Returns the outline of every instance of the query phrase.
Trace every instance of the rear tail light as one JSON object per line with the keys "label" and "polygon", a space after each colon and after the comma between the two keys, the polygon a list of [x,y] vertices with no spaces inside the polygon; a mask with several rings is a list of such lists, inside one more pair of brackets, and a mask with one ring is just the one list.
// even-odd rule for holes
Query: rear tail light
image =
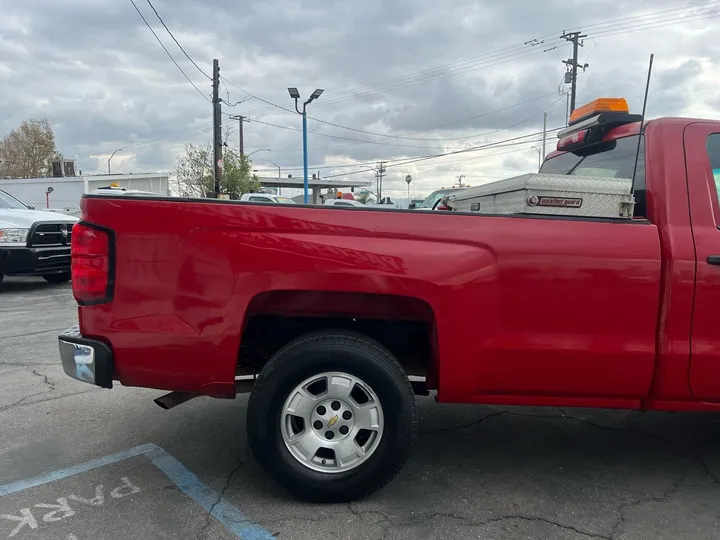
{"label": "rear tail light", "polygon": [[114,284],[114,250],[113,233],[106,229],[83,222],[79,222],[73,226],[71,245],[72,261],[71,269],[73,294],[79,305],[90,305],[108,302],[112,299]]}

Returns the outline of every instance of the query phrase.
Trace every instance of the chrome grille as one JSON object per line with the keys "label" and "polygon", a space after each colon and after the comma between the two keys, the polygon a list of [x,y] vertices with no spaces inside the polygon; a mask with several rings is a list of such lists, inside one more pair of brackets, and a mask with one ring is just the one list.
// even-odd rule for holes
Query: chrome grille
{"label": "chrome grille", "polygon": [[40,223],[33,228],[30,240],[30,246],[34,247],[51,246],[66,246],[70,245],[71,239],[72,224],[64,223]]}

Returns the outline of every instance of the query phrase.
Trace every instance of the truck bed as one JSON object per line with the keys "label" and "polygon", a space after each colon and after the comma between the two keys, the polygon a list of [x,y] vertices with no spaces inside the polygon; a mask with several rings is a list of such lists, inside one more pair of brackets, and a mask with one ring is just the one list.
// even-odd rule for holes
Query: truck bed
{"label": "truck bed", "polygon": [[437,372],[439,401],[503,402],[507,396],[567,396],[568,401],[612,394],[616,406],[635,407],[646,393],[653,374],[660,279],[660,250],[657,227],[645,221],[620,221],[560,216],[504,217],[376,209],[258,205],[225,201],[159,198],[132,199],[106,196],[85,196],[81,203],[84,219],[115,232],[114,295],[111,303],[79,307],[80,330],[85,337],[101,336],[115,353],[115,377],[124,384],[203,393],[219,397],[232,397],[242,337],[249,320],[259,315],[330,316],[348,315],[425,321],[432,329],[432,356]]}

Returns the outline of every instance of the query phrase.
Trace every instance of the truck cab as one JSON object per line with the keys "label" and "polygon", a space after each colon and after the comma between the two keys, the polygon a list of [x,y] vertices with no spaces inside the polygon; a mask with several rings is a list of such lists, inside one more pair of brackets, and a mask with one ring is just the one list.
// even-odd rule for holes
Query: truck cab
{"label": "truck cab", "polygon": [[683,403],[682,409],[712,407],[709,403],[720,403],[720,338],[715,311],[720,298],[720,122],[698,119],[662,118],[646,121],[640,134],[640,118],[629,115],[624,100],[604,104],[609,110],[598,115],[592,108],[597,102],[576,110],[568,128],[560,133],[556,151],[549,154],[539,172],[555,174],[634,178],[635,211],[633,219],[653,223],[659,230],[663,276],[658,307],[657,348],[653,376],[646,378],[650,393],[643,401],[646,408],[662,398],[665,407]]}

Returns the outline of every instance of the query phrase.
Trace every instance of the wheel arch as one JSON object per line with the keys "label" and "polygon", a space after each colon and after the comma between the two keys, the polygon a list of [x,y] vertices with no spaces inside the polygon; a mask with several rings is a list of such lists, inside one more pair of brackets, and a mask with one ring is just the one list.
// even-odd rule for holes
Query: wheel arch
{"label": "wheel arch", "polygon": [[398,360],[409,375],[424,377],[428,388],[435,389],[438,385],[438,357],[437,334],[434,311],[429,303],[417,297],[400,295],[335,291],[276,290],[258,294],[249,303],[244,320],[237,361],[236,376],[255,375],[269,359],[286,344],[304,334],[325,329],[350,330],[368,336],[386,347]]}

